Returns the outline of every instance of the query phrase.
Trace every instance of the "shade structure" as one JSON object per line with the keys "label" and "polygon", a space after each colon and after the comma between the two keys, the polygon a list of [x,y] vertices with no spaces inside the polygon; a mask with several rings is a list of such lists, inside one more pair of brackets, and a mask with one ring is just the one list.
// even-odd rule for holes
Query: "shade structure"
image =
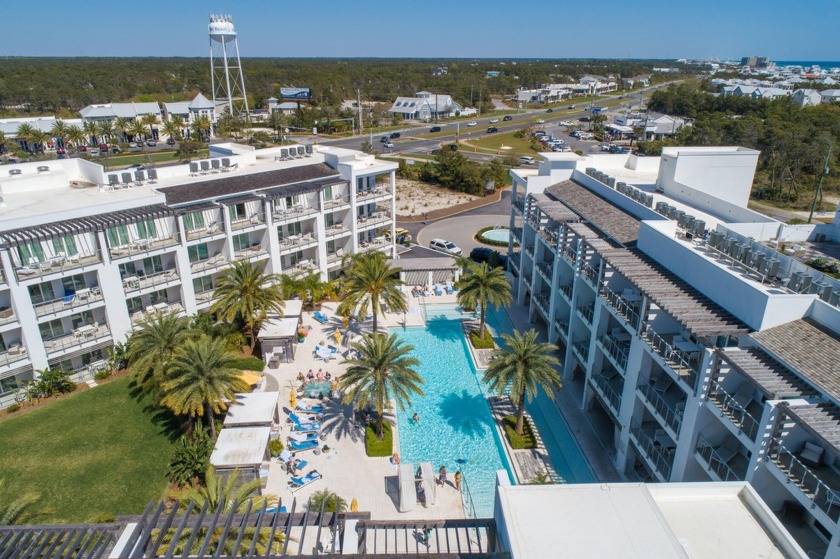
{"label": "shade structure", "polygon": [[254,386],[258,384],[262,379],[262,374],[255,371],[245,370],[240,373],[239,378],[250,386]]}

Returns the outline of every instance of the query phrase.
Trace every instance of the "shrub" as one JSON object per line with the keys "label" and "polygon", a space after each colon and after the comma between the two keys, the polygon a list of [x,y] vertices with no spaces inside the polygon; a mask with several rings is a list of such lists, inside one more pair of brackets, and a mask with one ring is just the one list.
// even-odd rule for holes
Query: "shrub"
{"label": "shrub", "polygon": [[324,507],[324,512],[344,512],[348,509],[347,502],[336,493],[328,489],[323,489],[312,494],[310,498],[309,510],[314,511],[320,511],[322,506]]}
{"label": "shrub", "polygon": [[475,349],[495,349],[495,343],[489,330],[485,328],[484,339],[481,338],[478,330],[469,331],[469,337],[472,344]]}
{"label": "shrub", "polygon": [[262,359],[256,357],[250,356],[252,357],[243,358],[235,360],[231,363],[231,367],[236,369],[247,370],[252,370],[260,372],[264,370],[265,365]]}
{"label": "shrub", "polygon": [[170,463],[168,474],[169,480],[180,487],[190,484],[193,480],[198,479],[203,485],[205,474],[209,466],[209,461],[213,448],[213,443],[204,428],[200,425],[195,430],[191,439],[186,435],[182,435],[175,447],[175,453]]}
{"label": "shrub", "polygon": [[529,449],[537,446],[535,437],[531,429],[530,423],[526,420],[524,426],[524,434],[521,436],[516,435],[516,429],[517,415],[510,415],[503,418],[502,422],[508,440],[512,449]]}
{"label": "shrub", "polygon": [[[484,228],[479,229],[475,235],[475,239],[480,242],[487,245],[496,246],[507,247],[508,243],[504,241],[500,241],[487,238],[485,238],[483,234],[488,231],[493,230],[497,227],[495,226],[482,227]],[[519,245],[514,240],[514,245],[517,246]]]}
{"label": "shrub", "polygon": [[94,378],[96,380],[104,380],[110,377],[111,375],[111,371],[107,369],[105,370],[101,370],[95,373]]}
{"label": "shrub", "polygon": [[6,408],[6,413],[10,414],[18,411],[21,409],[21,405],[18,403],[14,403]]}
{"label": "shrub", "polygon": [[376,431],[376,422],[369,422],[366,428],[366,452],[369,457],[387,457],[393,455],[393,444],[392,427],[390,423],[386,421],[383,424],[383,439],[378,441]]}
{"label": "shrub", "polygon": [[273,439],[269,441],[268,446],[270,454],[275,457],[280,455],[284,449],[284,445],[280,439]]}
{"label": "shrub", "polygon": [[106,513],[102,513],[95,516],[92,522],[98,524],[112,523],[116,522],[116,517],[114,514]]}

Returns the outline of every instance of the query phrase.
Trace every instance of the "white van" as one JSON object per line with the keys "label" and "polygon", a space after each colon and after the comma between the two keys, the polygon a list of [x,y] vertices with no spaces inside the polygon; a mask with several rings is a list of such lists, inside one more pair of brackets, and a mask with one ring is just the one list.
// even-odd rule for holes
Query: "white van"
{"label": "white van", "polygon": [[535,163],[535,159],[533,157],[529,156],[520,156],[519,158],[519,162],[523,164],[527,164],[530,165]]}
{"label": "white van", "polygon": [[436,238],[430,241],[429,246],[431,249],[450,254],[455,255],[462,255],[462,250],[458,246],[451,242],[440,238]]}

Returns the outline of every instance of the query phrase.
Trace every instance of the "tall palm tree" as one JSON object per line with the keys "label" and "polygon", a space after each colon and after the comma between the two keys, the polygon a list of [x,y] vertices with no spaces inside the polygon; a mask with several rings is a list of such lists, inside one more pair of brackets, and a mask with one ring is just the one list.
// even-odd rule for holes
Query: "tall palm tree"
{"label": "tall palm tree", "polygon": [[96,127],[99,135],[103,142],[109,143],[114,136],[115,130],[113,121],[109,120],[102,120],[97,123]]}
{"label": "tall palm tree", "polygon": [[117,117],[113,122],[113,127],[116,132],[120,134],[121,140],[127,142],[128,140],[127,136],[127,132],[131,124],[130,120],[124,117]]}
{"label": "tall palm tree", "polygon": [[129,338],[127,344],[126,357],[134,380],[144,393],[151,394],[156,400],[160,398],[161,383],[168,377],[168,369],[176,352],[191,336],[190,320],[186,317],[179,317],[176,312],[166,314],[158,313],[147,318],[140,322]]}
{"label": "tall palm tree", "polygon": [[560,363],[554,353],[556,348],[551,344],[536,341],[538,333],[533,328],[523,334],[515,330],[512,336],[503,333],[506,348],[493,350],[493,358],[483,376],[483,381],[488,384],[491,390],[500,395],[508,391],[509,396],[518,409],[516,434],[520,436],[524,434],[524,417],[526,396],[528,403],[536,396],[539,388],[543,389],[550,398],[554,399],[554,391],[562,388],[562,380],[554,367]]}
{"label": "tall palm tree", "polygon": [[242,321],[250,340],[251,348],[255,346],[258,333],[263,321],[272,313],[280,314],[284,307],[280,278],[277,274],[267,274],[261,265],[241,260],[222,273],[217,282],[210,311],[217,314],[222,320],[233,322],[238,319]]}
{"label": "tall palm tree", "polygon": [[193,122],[191,126],[192,131],[198,141],[206,141],[208,135],[212,128],[212,123],[208,117],[203,115],[196,118]]}
{"label": "tall palm tree", "polygon": [[98,127],[96,121],[87,121],[83,123],[83,130],[86,136],[85,143],[97,144],[98,134]]}
{"label": "tall palm tree", "polygon": [[38,129],[34,129],[29,136],[29,140],[33,146],[38,146],[42,152],[46,148],[47,144],[52,140],[52,136],[48,133],[42,131]]}
{"label": "tall palm tree", "polygon": [[158,115],[150,113],[149,114],[143,115],[140,120],[143,125],[149,127],[149,138],[154,138],[153,129],[154,125],[158,124],[159,120]]}
{"label": "tall palm tree", "polygon": [[407,311],[406,299],[400,289],[403,284],[399,277],[399,268],[392,268],[388,263],[387,258],[384,253],[377,251],[368,251],[352,256],[350,265],[346,272],[344,285],[345,291],[344,298],[338,308],[339,314],[348,315],[355,311],[362,316],[367,316],[369,308],[373,316],[373,332],[377,331],[379,315],[381,311],[382,304],[386,304],[392,312],[398,313]]}
{"label": "tall palm tree", "polygon": [[163,134],[175,141],[179,141],[181,133],[181,127],[177,123],[172,120],[168,120],[163,123],[162,128]]}
{"label": "tall palm tree", "polygon": [[55,121],[50,131],[51,136],[58,140],[59,147],[64,148],[69,126],[61,119]]}
{"label": "tall palm tree", "polygon": [[71,143],[76,147],[77,147],[86,143],[86,135],[82,129],[75,125],[68,126],[66,137],[67,141]]}
{"label": "tall palm tree", "polygon": [[375,332],[364,336],[360,342],[354,343],[352,347],[359,353],[357,358],[343,361],[348,367],[346,372],[341,378],[339,387],[346,392],[343,403],[355,403],[357,409],[363,410],[370,405],[374,405],[378,414],[377,423],[377,436],[380,441],[383,437],[383,414],[387,403],[395,399],[401,411],[408,405],[412,394],[423,396],[424,392],[421,387],[424,383],[422,377],[412,368],[420,364],[419,359],[407,355],[415,348],[409,345],[403,345],[394,334],[386,335]]}
{"label": "tall palm tree", "polygon": [[280,132],[283,130],[285,122],[285,117],[281,111],[274,110],[269,117],[269,121],[268,123],[274,132],[275,140],[280,136]]}
{"label": "tall palm tree", "polygon": [[27,142],[31,142],[32,135],[36,130],[33,126],[27,123],[23,123],[18,126],[16,133],[17,139],[23,140]]}
{"label": "tall palm tree", "polygon": [[239,376],[240,370],[232,366],[238,355],[227,348],[224,340],[203,335],[188,340],[176,351],[170,365],[168,378],[161,385],[164,394],[160,403],[171,410],[177,415],[186,415],[192,418],[199,418],[204,416],[212,438],[216,437],[214,416],[227,408],[227,402],[233,399],[236,393],[248,390],[248,385]]}
{"label": "tall palm tree", "polygon": [[490,268],[486,262],[479,265],[475,263],[469,265],[467,273],[458,282],[459,291],[457,297],[459,304],[465,308],[475,309],[480,307],[480,318],[479,335],[483,340],[485,336],[485,329],[486,309],[489,303],[495,306],[506,306],[512,302],[511,288],[502,268]]}
{"label": "tall palm tree", "polygon": [[143,124],[140,120],[134,119],[129,125],[127,131],[134,141],[138,142],[142,147],[144,146],[143,139],[142,139],[145,134],[145,129]]}
{"label": "tall palm tree", "polygon": [[[25,518],[29,507],[41,497],[38,493],[31,492],[25,493],[16,493],[13,497],[4,499],[0,501],[0,525],[12,525]],[[0,478],[0,494],[9,495],[4,490],[5,482],[5,478]]]}

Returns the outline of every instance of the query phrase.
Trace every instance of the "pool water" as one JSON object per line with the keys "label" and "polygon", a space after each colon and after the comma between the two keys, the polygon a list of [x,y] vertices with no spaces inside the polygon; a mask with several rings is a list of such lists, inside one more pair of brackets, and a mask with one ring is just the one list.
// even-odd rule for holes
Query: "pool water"
{"label": "pool water", "polygon": [[498,242],[509,243],[510,231],[508,228],[500,228],[498,229],[494,229],[488,230],[482,233],[481,232],[481,236],[486,239]]}

